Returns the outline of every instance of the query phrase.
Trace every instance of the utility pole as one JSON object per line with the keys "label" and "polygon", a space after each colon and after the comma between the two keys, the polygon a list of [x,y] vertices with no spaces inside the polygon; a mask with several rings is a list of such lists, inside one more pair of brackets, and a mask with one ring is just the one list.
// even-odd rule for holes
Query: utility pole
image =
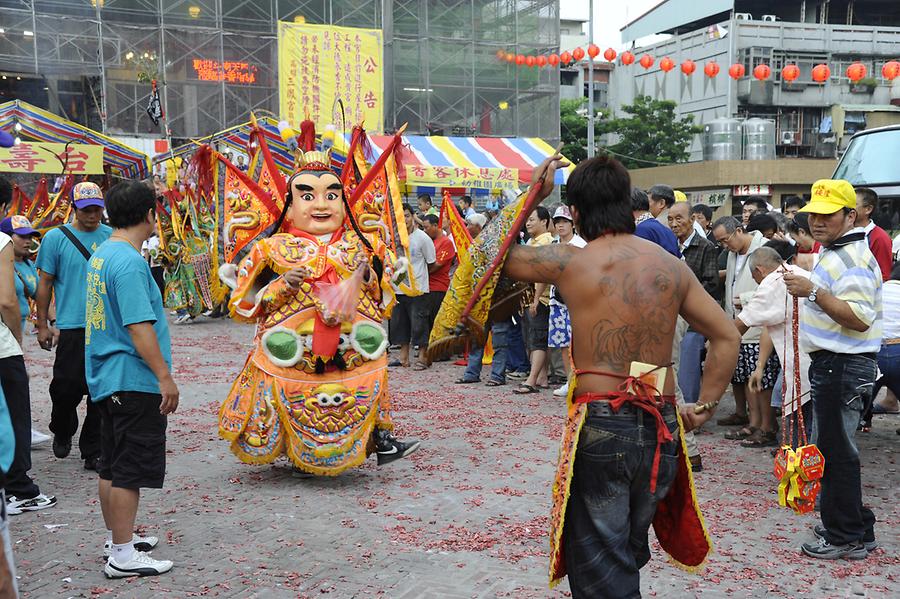
{"label": "utility pole", "polygon": [[[587,158],[593,158],[595,154],[595,134],[594,93],[594,58],[588,54],[588,63],[589,67],[588,82],[588,107]],[[593,43],[594,19],[593,0],[589,0],[589,45]]]}

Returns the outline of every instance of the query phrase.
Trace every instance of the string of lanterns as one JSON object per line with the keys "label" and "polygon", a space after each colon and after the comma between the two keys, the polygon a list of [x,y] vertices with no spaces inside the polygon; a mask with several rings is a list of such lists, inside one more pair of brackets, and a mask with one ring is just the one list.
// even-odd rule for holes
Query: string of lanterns
{"label": "string of lanterns", "polygon": [[[590,44],[586,50],[578,47],[571,51],[536,56],[532,55],[514,54],[499,50],[496,55],[499,60],[512,64],[534,68],[564,66],[583,60],[586,55],[593,59],[600,55],[601,49],[594,44]],[[620,56],[613,48],[607,48],[603,53],[603,58],[608,62],[615,62],[617,57],[623,66],[630,66],[636,62],[647,71],[657,62],[652,55],[645,53],[638,58],[630,51],[623,51]],[[847,78],[854,83],[858,82],[868,75],[868,68],[862,62],[855,62],[848,66],[846,73]],[[891,60],[885,63],[881,69],[881,75],[886,80],[891,81],[900,76],[900,61]],[[831,68],[826,64],[818,64],[812,70],[812,80],[822,84],[831,77]],[[781,70],[781,79],[791,83],[800,77],[800,68],[795,64],[787,64]],[[766,64],[759,64],[752,69],[752,77],[763,82],[772,76],[772,68]],[[727,73],[733,80],[742,79],[746,74],[746,68],[742,63],[735,63],[728,68]],[[716,61],[707,61],[703,67],[703,72],[709,78],[716,78],[722,70]],[[696,63],[689,59],[683,61],[680,65],[681,72],[687,76],[693,75],[697,68]],[[667,56],[659,60],[659,68],[667,73],[675,69],[676,63]]]}

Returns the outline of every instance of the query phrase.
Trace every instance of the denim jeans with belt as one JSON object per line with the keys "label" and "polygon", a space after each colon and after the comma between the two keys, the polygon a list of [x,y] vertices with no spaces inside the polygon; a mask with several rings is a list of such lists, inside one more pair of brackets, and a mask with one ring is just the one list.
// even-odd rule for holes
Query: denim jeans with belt
{"label": "denim jeans with belt", "polygon": [[[507,355],[508,333],[512,325],[510,321],[493,323],[491,330],[491,340],[494,353],[491,368],[490,380],[500,383],[505,383],[505,373],[507,362]],[[480,379],[484,347],[471,347],[469,353],[468,364],[464,376],[465,381],[476,381]]]}
{"label": "denim jeans with belt", "polygon": [[651,469],[657,445],[656,422],[652,416],[626,403],[614,414],[606,402],[594,402],[588,405],[588,413],[579,439],[565,520],[564,547],[569,582],[573,598],[605,598],[628,599],[640,597],[639,569],[650,560],[647,534],[659,501],[668,493],[677,471],[678,428],[674,406],[667,405],[660,411],[674,440],[662,446],[655,494],[650,492]]}
{"label": "denim jeans with belt", "polygon": [[826,459],[819,502],[821,517],[828,542],[837,545],[874,540],[875,515],[862,502],[860,460],[855,438],[862,408],[872,393],[876,372],[875,354],[841,354],[825,351],[812,352],[809,373],[814,414],[812,439]]}

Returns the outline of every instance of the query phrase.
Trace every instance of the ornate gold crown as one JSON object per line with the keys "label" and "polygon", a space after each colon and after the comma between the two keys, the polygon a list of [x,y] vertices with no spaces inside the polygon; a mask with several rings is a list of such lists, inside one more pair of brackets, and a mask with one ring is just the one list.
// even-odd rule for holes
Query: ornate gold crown
{"label": "ornate gold crown", "polygon": [[331,149],[324,151],[315,150],[304,152],[298,149],[295,164],[295,170],[303,170],[303,167],[323,165],[330,170],[331,168]]}

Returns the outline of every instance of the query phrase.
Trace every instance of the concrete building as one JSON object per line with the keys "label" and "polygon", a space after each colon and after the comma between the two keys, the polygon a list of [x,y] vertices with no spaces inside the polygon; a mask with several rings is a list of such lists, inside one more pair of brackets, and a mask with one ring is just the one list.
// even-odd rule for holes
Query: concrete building
{"label": "concrete building", "polygon": [[[794,194],[799,184],[813,183],[812,173],[821,174],[845,146],[853,132],[900,121],[900,77],[891,83],[881,77],[881,65],[900,56],[900,3],[895,0],[804,0],[787,2],[779,0],[666,0],[622,28],[622,39],[627,43],[654,34],[670,34],[667,40],[632,50],[639,60],[644,53],[655,57],[654,66],[645,70],[636,63],[628,67],[618,66],[610,86],[610,105],[614,110],[641,95],[677,101],[679,115],[694,115],[695,122],[705,126],[720,118],[760,118],[771,122],[766,131],[774,148],[765,164],[738,168],[686,166],[649,169],[637,177],[663,182],[663,175],[674,177],[697,200],[730,188],[734,198],[748,186],[761,185],[778,207],[782,195]],[[661,58],[668,56],[678,65],[688,59],[696,63],[696,72],[688,78],[677,68],[665,74],[658,66]],[[846,76],[847,66],[858,61],[867,67],[867,77],[855,85]],[[821,62],[830,66],[832,76],[823,84],[812,80],[812,68]],[[790,63],[798,65],[801,74],[793,83],[781,79],[781,68]],[[691,162],[704,160],[703,136],[698,136],[691,145]],[[764,82],[752,78],[752,70],[761,63],[771,67],[772,76]],[[736,62],[743,65],[747,74],[737,81],[727,76],[728,67]],[[707,62],[715,62],[721,70],[717,77],[707,77],[702,69]],[[671,168],[691,169],[691,176],[683,178],[672,173]],[[721,210],[732,210],[731,197],[727,197]]]}
{"label": "concrete building", "polygon": [[[559,137],[559,82],[557,69],[524,69],[496,60],[497,51],[546,55],[559,49],[559,0],[238,0],[0,0],[0,102],[18,98],[110,135],[160,137],[160,128],[153,125],[145,113],[153,77],[164,83],[165,110],[173,138],[201,137],[247,120],[250,110],[278,113],[277,27],[278,21],[382,29],[384,42],[385,131],[391,131],[408,122],[408,134],[540,137],[553,144]],[[249,76],[237,82],[198,72],[197,64],[239,65]]]}
{"label": "concrete building", "polygon": [[[560,99],[575,99],[581,97],[588,97],[588,77],[591,69],[588,61],[582,61],[560,67]],[[575,18],[560,18],[560,51],[571,51],[578,46],[586,50],[589,43],[587,32],[588,20]],[[611,63],[598,59],[594,64],[594,101],[597,108],[605,108],[608,104],[608,97],[610,74],[614,67]]]}

